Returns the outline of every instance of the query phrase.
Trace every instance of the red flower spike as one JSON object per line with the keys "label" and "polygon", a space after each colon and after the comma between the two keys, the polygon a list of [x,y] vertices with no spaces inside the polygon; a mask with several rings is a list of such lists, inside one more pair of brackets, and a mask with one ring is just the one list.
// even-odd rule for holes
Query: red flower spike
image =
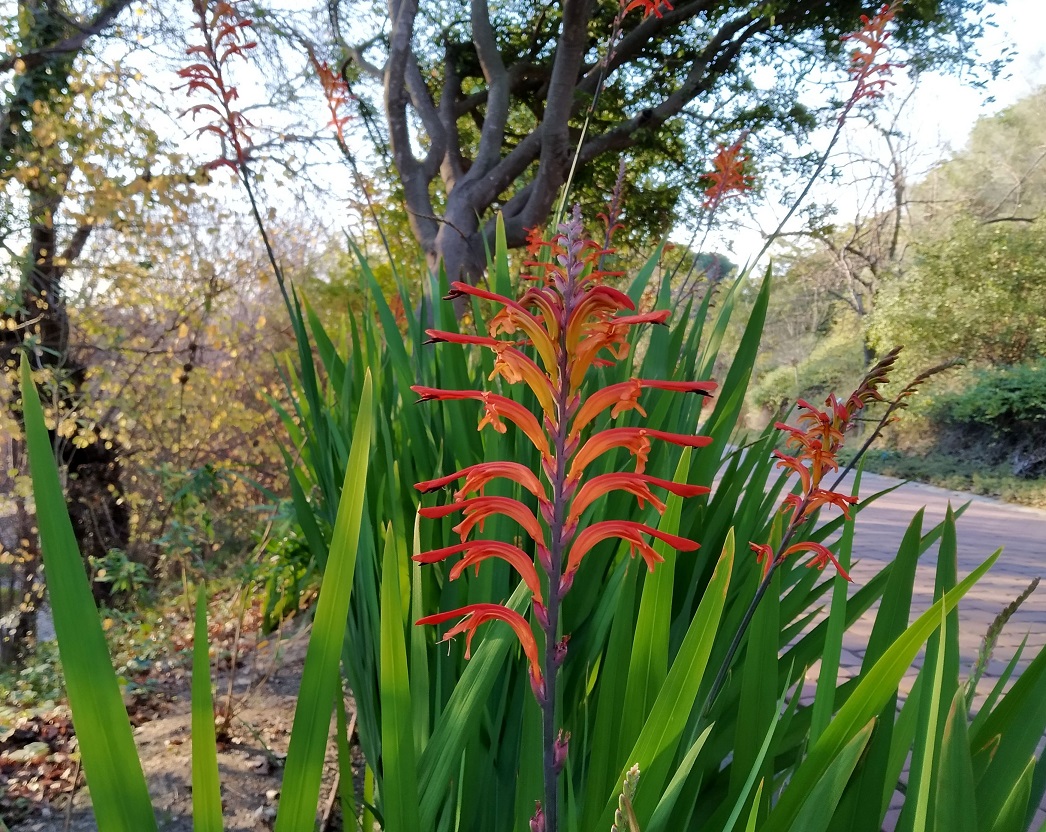
{"label": "red flower spike", "polygon": [[530,627],[522,616],[508,608],[498,604],[481,603],[424,617],[416,621],[415,625],[438,624],[463,616],[462,620],[444,634],[441,641],[447,641],[462,633],[466,633],[466,644],[465,659],[470,658],[472,639],[478,627],[487,621],[500,620],[512,627],[529,661],[531,683],[536,693],[544,689],[538,646]]}
{"label": "red flower spike", "polygon": [[543,605],[540,581],[532,559],[516,546],[493,540],[475,540],[414,555],[411,559],[419,563],[430,564],[442,561],[456,554],[465,553],[465,557],[451,568],[450,575],[451,580],[457,579],[463,571],[471,566],[475,566],[478,574],[479,563],[492,556],[508,562],[517,572],[531,591],[536,605]]}
{"label": "red flower spike", "polygon": [[215,3],[213,13],[208,14],[209,4],[206,0],[194,0],[193,7],[198,20],[192,26],[203,34],[204,43],[191,46],[185,51],[188,56],[199,55],[201,60],[181,69],[176,73],[187,82],[176,89],[185,88],[188,96],[201,91],[214,97],[218,104],[199,104],[185,110],[182,115],[191,114],[194,120],[200,113],[213,113],[217,122],[197,128],[197,135],[214,132],[232,151],[232,158],[222,157],[203,166],[209,171],[225,165],[237,171],[248,161],[251,142],[245,130],[252,125],[241,112],[232,108],[231,103],[239,97],[236,88],[227,83],[224,72],[225,65],[232,56],[245,57],[246,53],[257,46],[257,42],[246,40],[245,34],[252,24],[249,19],[240,18],[232,4],[225,2]]}
{"label": "red flower spike", "polygon": [[569,588],[584,556],[598,543],[608,538],[619,537],[630,544],[630,552],[634,558],[637,549],[645,561],[649,571],[653,571],[656,564],[664,560],[646,540],[644,535],[649,535],[662,541],[679,551],[693,551],[699,548],[699,544],[685,538],[665,533],[644,524],[631,521],[603,521],[590,526],[579,533],[570,550],[561,585],[561,592]]}
{"label": "red flower spike", "polygon": [[[504,432],[504,420],[512,421],[538,447],[547,484],[516,462],[481,463],[456,474],[418,484],[419,489],[432,490],[460,482],[453,505],[418,510],[424,518],[439,518],[460,510],[465,516],[455,528],[463,543],[422,554],[415,559],[430,564],[458,554],[462,558],[451,568],[451,578],[493,556],[514,566],[532,593],[534,616],[544,633],[547,649],[539,677],[533,657],[530,676],[539,702],[547,716],[556,699],[553,683],[567,654],[567,636],[557,636],[560,606],[584,555],[603,538],[619,537],[652,569],[660,557],[650,538],[691,552],[698,544],[633,521],[608,520],[578,532],[579,518],[597,498],[612,490],[624,490],[661,511],[665,502],[655,489],[686,497],[708,492],[708,488],[670,482],[642,474],[654,439],[698,448],[712,441],[708,438],[641,428],[620,428],[599,432],[583,443],[580,435],[607,409],[613,418],[631,409],[644,414],[638,398],[644,388],[709,395],[715,387],[711,382],[651,381],[636,379],[598,391],[586,399],[579,390],[590,366],[607,366],[628,356],[633,326],[665,323],[668,310],[637,313],[630,297],[601,281],[614,273],[601,269],[617,213],[612,206],[604,246],[585,237],[578,209],[551,240],[542,240],[536,231],[528,235],[528,251],[545,262],[527,262],[533,282],[517,301],[464,283],[453,283],[448,298],[472,297],[499,305],[488,324],[487,336],[428,331],[433,340],[494,349],[496,358],[491,379],[501,375],[507,383],[525,382],[536,395],[542,411],[531,413],[512,400],[486,392],[413,387],[422,400],[481,400],[485,411],[480,423]],[[525,554],[526,547],[487,541],[465,542],[473,528],[497,513],[515,519],[534,540],[533,555]],[[617,472],[582,481],[584,469],[599,453],[624,446],[636,456],[636,473]],[[448,635],[472,633],[485,616],[509,620],[499,605],[478,605],[418,621],[432,624],[459,615],[465,617]],[[465,497],[482,490],[494,478],[514,479],[538,498],[537,516],[521,502],[505,497]],[[534,638],[516,630],[529,656]],[[565,736],[556,745],[560,761],[566,754]],[[540,589],[547,578],[550,595],[543,599]],[[521,628],[519,616],[509,622]],[[628,0],[622,0],[620,18]],[[539,814],[534,823],[544,826]]]}
{"label": "red flower spike", "polygon": [[520,404],[506,397],[478,390],[444,390],[416,385],[409,388],[420,396],[419,401],[440,400],[477,400],[484,403],[485,412],[479,423],[479,430],[489,424],[498,432],[503,433],[507,431],[501,419],[505,418],[512,422],[523,431],[543,456],[548,458],[551,454],[547,439],[534,415]]}
{"label": "red flower spike", "polygon": [[730,146],[720,144],[713,159],[713,170],[703,176],[710,183],[704,188],[705,198],[702,206],[709,211],[714,211],[729,196],[742,194],[752,188],[755,179],[747,172],[748,156],[742,153],[744,135]]}
{"label": "red flower spike", "polygon": [[696,435],[678,434],[637,427],[613,428],[592,435],[575,456],[568,474],[568,480],[578,481],[586,466],[604,452],[619,447],[626,447],[636,458],[636,473],[643,473],[650,448],[650,439],[654,438],[684,447],[705,447],[713,440],[709,437]]}
{"label": "red flower spike", "polygon": [[841,38],[842,42],[855,41],[858,45],[851,54],[850,66],[848,70],[851,80],[855,82],[855,87],[840,116],[840,122],[858,102],[864,99],[882,98],[887,86],[894,83],[889,77],[893,69],[903,67],[904,63],[882,60],[883,56],[890,48],[887,42],[892,34],[887,27],[893,21],[901,6],[900,0],[884,4],[873,17],[861,16],[862,28]]}
{"label": "red flower spike", "polygon": [[320,63],[313,58],[313,63],[320,81],[332,120],[327,125],[334,127],[339,141],[345,143],[344,129],[352,118],[341,112],[351,99],[348,83],[343,76],[332,69],[327,62]]}

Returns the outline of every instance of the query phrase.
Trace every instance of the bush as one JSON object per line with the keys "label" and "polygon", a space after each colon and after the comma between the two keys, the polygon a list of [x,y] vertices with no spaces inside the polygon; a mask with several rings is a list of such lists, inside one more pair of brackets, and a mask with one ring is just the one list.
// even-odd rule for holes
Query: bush
{"label": "bush", "polygon": [[990,462],[1008,461],[1016,476],[1030,478],[1038,476],[1046,470],[1046,360],[1032,363],[977,371],[971,384],[963,390],[941,396],[935,403],[931,413],[943,450],[955,445],[970,449]]}

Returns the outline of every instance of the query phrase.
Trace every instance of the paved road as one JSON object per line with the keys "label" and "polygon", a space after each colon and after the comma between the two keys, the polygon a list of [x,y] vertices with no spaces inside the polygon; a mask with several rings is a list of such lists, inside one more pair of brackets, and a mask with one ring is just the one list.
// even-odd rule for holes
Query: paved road
{"label": "paved road", "polygon": [[[1000,546],[1004,549],[998,562],[960,603],[960,648],[964,673],[974,663],[985,632],[998,613],[1024,590],[1035,577],[1046,577],[1046,512],[915,483],[906,483],[860,512],[856,520],[853,577],[856,587],[867,581],[894,556],[910,520],[919,508],[925,506],[924,533],[943,519],[949,502],[955,509],[969,501],[969,506],[957,522],[959,576],[969,573]],[[1024,637],[1029,637],[1024,656],[1032,657],[1046,645],[1046,580],[1011,618],[1001,637],[987,675],[997,677]],[[926,609],[932,601],[936,558],[936,547],[921,558],[913,602],[913,615]],[[850,629],[844,642],[844,665],[852,666],[862,658],[873,620],[871,612]],[[862,498],[899,483],[898,479],[866,474],[862,481]],[[906,693],[914,677],[901,686]]]}

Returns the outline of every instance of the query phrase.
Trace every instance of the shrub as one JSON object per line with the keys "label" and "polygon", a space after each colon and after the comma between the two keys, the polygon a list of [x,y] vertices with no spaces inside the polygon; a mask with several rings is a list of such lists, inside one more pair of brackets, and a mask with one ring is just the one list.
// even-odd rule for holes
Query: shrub
{"label": "shrub", "polygon": [[984,457],[989,462],[1009,461],[1016,476],[1031,478],[1040,475],[1046,466],[1046,361],[1041,360],[1033,363],[1004,367],[992,367],[976,371],[970,384],[962,390],[939,396],[931,412],[938,432],[938,444],[945,450],[956,446]]}

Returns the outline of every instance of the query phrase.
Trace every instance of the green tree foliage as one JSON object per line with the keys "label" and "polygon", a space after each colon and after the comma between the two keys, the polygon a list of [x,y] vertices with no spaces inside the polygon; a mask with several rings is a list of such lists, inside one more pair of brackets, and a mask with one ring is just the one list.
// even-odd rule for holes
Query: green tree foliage
{"label": "green tree foliage", "polygon": [[912,266],[902,278],[887,283],[881,291],[869,334],[880,348],[903,342],[912,357],[931,363],[954,357],[995,365],[1012,365],[1046,355],[1046,229],[1037,224],[1002,222],[984,224],[968,217],[953,223],[944,239],[917,246]]}
{"label": "green tree foliage", "polygon": [[1042,88],[993,116],[977,120],[965,148],[934,168],[924,181],[913,188],[916,204],[921,206],[915,220],[929,232],[943,221],[967,215],[983,220],[1032,221],[1046,208],[1046,88]]}

